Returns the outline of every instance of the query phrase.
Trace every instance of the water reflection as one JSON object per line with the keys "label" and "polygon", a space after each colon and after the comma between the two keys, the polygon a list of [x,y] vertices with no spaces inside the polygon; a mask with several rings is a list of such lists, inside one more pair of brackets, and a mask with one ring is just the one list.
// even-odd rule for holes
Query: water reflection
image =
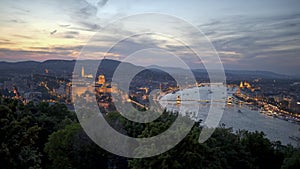
{"label": "water reflection", "polygon": [[[224,124],[228,127],[232,127],[234,130],[243,129],[250,131],[263,131],[270,140],[275,141],[280,141],[284,144],[291,144],[295,146],[298,146],[295,140],[291,139],[291,137],[300,137],[300,126],[296,124],[259,113],[259,111],[255,110],[251,110],[251,108],[245,105],[239,105],[233,104],[225,107],[223,115],[221,120],[219,124]],[[199,88],[186,89],[175,93],[171,93],[164,96],[160,99],[160,104],[168,111],[174,112],[178,112],[181,114],[186,114],[194,120],[197,121],[203,121],[203,125],[205,125],[205,120],[208,114],[208,111],[210,106],[210,102],[200,101],[182,101],[179,106],[175,100],[178,95],[184,95],[189,96],[190,100],[196,99],[193,93],[197,93],[198,89],[202,100],[209,100],[211,96],[211,92],[209,91],[210,87],[201,87]],[[233,89],[232,92],[229,92],[229,97],[234,91]],[[220,109],[222,109],[222,104],[220,104]],[[219,106],[216,103],[215,106]]]}

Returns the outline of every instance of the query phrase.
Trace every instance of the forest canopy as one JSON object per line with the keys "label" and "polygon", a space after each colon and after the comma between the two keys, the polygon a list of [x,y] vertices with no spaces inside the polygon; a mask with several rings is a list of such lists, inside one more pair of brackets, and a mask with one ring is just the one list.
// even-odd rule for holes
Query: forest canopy
{"label": "forest canopy", "polygon": [[[266,138],[265,134],[261,132],[251,132],[243,130],[235,132],[230,128],[225,127],[224,125],[217,128],[211,138],[202,144],[198,143],[198,138],[202,127],[197,122],[188,135],[177,145],[172,149],[162,154],[150,158],[138,159],[131,159],[118,156],[110,153],[102,149],[89,138],[79,124],[75,113],[68,110],[66,106],[62,104],[55,104],[51,105],[47,103],[41,102],[37,104],[32,103],[24,104],[19,100],[0,98],[0,140],[1,144],[0,155],[0,164],[1,168],[27,168],[36,169],[41,168],[52,169],[67,169],[72,168],[76,169],[111,168],[130,168],[134,169],[161,168],[167,169],[199,168],[215,169],[220,168],[254,169],[258,168],[287,169],[300,168],[300,149],[289,145],[282,145],[279,141],[273,142]],[[162,113],[161,117],[153,122],[144,124],[140,123],[135,123],[125,119],[117,112],[112,112],[105,115],[110,125],[121,132],[133,137],[148,137],[159,133],[169,127],[177,116],[166,112]]]}

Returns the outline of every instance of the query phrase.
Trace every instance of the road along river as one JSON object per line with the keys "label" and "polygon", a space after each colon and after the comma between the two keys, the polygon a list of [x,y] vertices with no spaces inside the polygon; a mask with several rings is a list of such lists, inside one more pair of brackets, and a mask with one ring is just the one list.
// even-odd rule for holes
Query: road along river
{"label": "road along river", "polygon": [[[260,131],[264,132],[269,139],[273,141],[281,141],[282,144],[291,144],[295,146],[299,146],[295,140],[290,137],[300,137],[300,125],[276,118],[272,117],[262,114],[257,110],[251,110],[249,106],[244,105],[240,105],[234,104],[223,106],[220,100],[211,100],[214,102],[220,102],[220,107],[219,108],[224,110],[222,117],[219,123],[219,125],[223,124],[227,127],[232,127],[234,130],[243,129],[250,131]],[[167,94],[160,98],[160,104],[168,111],[174,112],[178,112],[181,114],[188,114],[193,120],[197,121],[201,120],[205,123],[205,122],[211,102],[209,101],[213,92],[210,89],[210,87],[195,87],[193,88],[186,89],[172,93]],[[182,100],[178,104],[178,96],[184,97],[189,99]],[[234,91],[233,89],[229,89],[228,93],[229,97]],[[222,98],[224,102],[228,98]],[[200,94],[200,100],[198,99]]]}

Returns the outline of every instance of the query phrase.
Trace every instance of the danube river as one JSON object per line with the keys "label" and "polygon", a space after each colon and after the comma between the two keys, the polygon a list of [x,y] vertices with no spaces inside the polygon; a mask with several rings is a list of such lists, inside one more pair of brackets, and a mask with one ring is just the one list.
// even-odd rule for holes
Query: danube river
{"label": "danube river", "polygon": [[[226,127],[232,127],[234,130],[243,129],[250,131],[260,131],[264,132],[269,139],[273,141],[281,141],[282,144],[291,144],[295,146],[298,146],[295,140],[294,140],[289,137],[300,137],[300,125],[290,122],[262,114],[257,110],[251,110],[248,106],[244,105],[238,105],[234,104],[228,105],[226,103],[226,99],[222,94],[223,103],[218,100],[215,101],[220,103],[214,103],[217,108],[219,104],[219,109],[223,113],[218,125],[225,124]],[[189,114],[193,120],[203,120],[204,124],[206,119],[208,115],[208,111],[211,103],[206,101],[210,99],[213,93],[210,89],[210,87],[196,87],[194,88],[187,89],[174,93],[170,93],[164,96],[160,100],[160,104],[164,107],[169,111],[174,111],[178,112],[182,114]],[[184,97],[186,101],[182,99],[180,104],[176,103],[178,96]],[[229,97],[235,91],[231,89],[229,91],[227,90]],[[195,101],[197,100],[204,100],[202,101]]]}

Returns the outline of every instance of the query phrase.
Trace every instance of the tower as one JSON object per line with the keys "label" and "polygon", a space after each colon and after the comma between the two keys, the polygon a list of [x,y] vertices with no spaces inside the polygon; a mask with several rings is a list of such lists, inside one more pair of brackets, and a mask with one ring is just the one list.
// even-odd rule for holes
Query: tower
{"label": "tower", "polygon": [[176,104],[180,104],[181,103],[181,99],[179,94],[176,99]]}
{"label": "tower", "polygon": [[242,80],[240,83],[240,86],[238,87],[243,88],[244,87],[243,84]]}
{"label": "tower", "polygon": [[84,67],[82,65],[81,76],[84,77],[85,77]]}

